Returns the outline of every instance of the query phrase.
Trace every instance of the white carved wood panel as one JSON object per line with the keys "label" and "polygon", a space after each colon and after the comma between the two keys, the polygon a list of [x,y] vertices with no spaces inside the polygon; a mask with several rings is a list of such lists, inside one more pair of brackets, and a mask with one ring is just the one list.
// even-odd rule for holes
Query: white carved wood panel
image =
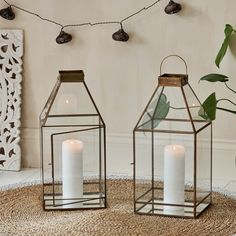
{"label": "white carved wood panel", "polygon": [[22,77],[21,73],[22,71],[23,41],[23,30],[0,30],[0,170],[12,170],[16,171],[20,170],[21,164],[21,151],[19,143],[20,141],[20,135],[21,97],[21,85]]}

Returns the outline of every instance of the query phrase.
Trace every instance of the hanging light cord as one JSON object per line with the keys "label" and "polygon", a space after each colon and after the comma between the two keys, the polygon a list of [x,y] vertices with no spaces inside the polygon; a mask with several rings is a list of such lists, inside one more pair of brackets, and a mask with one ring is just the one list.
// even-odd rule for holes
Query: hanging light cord
{"label": "hanging light cord", "polygon": [[22,8],[22,7],[17,6],[13,4],[11,4],[5,0],[3,0],[6,4],[17,9],[29,14],[35,16],[44,21],[46,21],[62,27],[63,27],[63,25],[53,20],[46,18],[43,17],[38,14]]}
{"label": "hanging light cord", "polygon": [[16,5],[10,3],[6,0],[3,0],[6,4],[19,10],[34,16],[44,21],[46,21],[61,27],[61,29],[68,28],[68,27],[72,27],[91,26],[101,25],[112,24],[118,24],[122,26],[122,23],[135,16],[141,13],[146,10],[148,10],[153,7],[158,3],[162,0],[157,0],[151,4],[141,9],[126,17],[119,21],[109,21],[93,22],[95,23],[88,22],[75,24],[71,24],[63,25],[60,23],[54,20],[47,18],[43,17],[36,13],[23,8]]}

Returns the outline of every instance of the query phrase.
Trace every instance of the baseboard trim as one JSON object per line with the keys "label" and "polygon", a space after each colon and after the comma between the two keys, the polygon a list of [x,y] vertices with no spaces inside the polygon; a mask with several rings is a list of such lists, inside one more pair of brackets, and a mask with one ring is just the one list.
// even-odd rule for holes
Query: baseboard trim
{"label": "baseboard trim", "polygon": [[[112,133],[107,135],[107,167],[108,171],[112,173],[116,173],[120,175],[128,176],[132,176],[132,166],[130,165],[133,160],[133,140],[132,135],[128,134],[120,134]],[[232,180],[236,180],[236,165],[235,161],[236,155],[236,140],[214,139],[213,142],[213,178],[218,179]],[[40,136],[39,129],[29,128],[22,128],[21,135],[22,157],[23,161],[22,166],[25,167],[36,167],[36,168],[40,166]]]}

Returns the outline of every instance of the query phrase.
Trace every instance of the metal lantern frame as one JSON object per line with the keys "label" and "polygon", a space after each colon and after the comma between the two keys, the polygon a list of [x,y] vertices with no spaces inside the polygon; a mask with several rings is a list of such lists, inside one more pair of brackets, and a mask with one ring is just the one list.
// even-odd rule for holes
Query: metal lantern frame
{"label": "metal lantern frame", "polygon": [[[189,85],[191,91],[201,106],[201,103],[192,88],[188,82],[188,70],[187,65],[183,58],[177,55],[169,55],[162,60],[160,67],[160,75],[158,79],[158,85],[147,104],[133,131],[133,182],[134,194],[133,198],[134,204],[134,213],[142,215],[155,215],[182,218],[196,218],[212,204],[212,122],[208,120],[201,120],[197,121],[192,118],[186,95],[183,88],[184,86]],[[193,182],[190,190],[185,189],[185,195],[187,190],[193,194],[193,200],[187,203],[181,204],[169,204],[164,202],[164,196],[155,198],[155,191],[164,192],[164,186],[156,187],[155,172],[154,166],[155,164],[155,147],[154,134],[188,135],[193,135],[193,145],[194,149],[193,154],[193,177],[192,175]],[[151,128],[143,128],[142,119],[159,88],[162,88],[162,93],[165,87],[178,87],[181,91],[187,111],[190,120],[180,119],[168,119],[164,118],[163,121],[167,120],[171,122],[181,122],[183,123],[190,122],[192,127],[192,131],[174,130],[165,130],[154,128],[153,121],[155,120],[151,120]],[[198,163],[197,148],[197,135],[207,127],[210,128],[209,147],[209,167],[210,165],[209,174],[209,193],[199,201],[197,198],[197,167]],[[150,176],[150,186],[147,190],[142,192],[138,195],[136,192],[138,187],[137,164],[137,135],[141,132],[150,134],[150,150],[151,156],[150,158],[151,162],[150,167],[151,171]],[[186,74],[162,74],[162,67],[165,60],[170,57],[176,57],[180,59],[184,62],[186,69]],[[183,215],[164,214],[164,206],[183,207],[184,211]],[[195,128],[194,122],[204,122],[202,127],[199,129]],[[200,211],[197,210],[198,206],[207,200],[206,206]],[[192,213],[189,215],[185,214],[186,209],[191,209]],[[146,208],[151,210],[144,211],[145,207]],[[145,160],[145,156],[141,157]],[[162,179],[157,181],[163,181]]]}
{"label": "metal lantern frame", "polygon": [[[41,135],[40,139],[41,143],[41,160],[42,170],[43,198],[43,210],[76,210],[81,209],[85,210],[98,209],[103,209],[107,207],[107,198],[106,175],[106,128],[105,123],[86,84],[84,78],[84,74],[82,70],[73,70],[71,71],[59,71],[59,75],[56,83],[48,99],[40,116],[40,125]],[[54,137],[66,134],[72,134],[89,131],[93,131],[94,130],[98,130],[99,161],[99,174],[98,179],[87,181],[83,179],[83,188],[89,187],[92,185],[97,186],[98,192],[83,191],[83,198],[78,198],[68,199],[76,202],[71,203],[82,203],[83,207],[72,207],[66,208],[63,203],[62,190],[59,194],[55,189],[62,186],[62,181],[56,179],[55,174],[54,165],[56,157],[54,151]],[[50,112],[51,108],[60,88],[63,83],[82,83],[96,112],[93,114],[61,114],[51,115]],[[49,173],[49,178],[44,176],[48,174],[44,167],[45,163],[44,148],[44,131],[48,128],[68,128],[68,131],[55,132],[50,134],[50,146],[51,158],[50,156],[51,173]],[[76,118],[76,117],[85,119],[91,117],[98,118],[98,124],[73,124],[63,125],[57,124],[55,125],[47,124],[47,120],[50,118],[61,118],[65,119],[70,118]],[[93,197],[95,193],[97,197]]]}

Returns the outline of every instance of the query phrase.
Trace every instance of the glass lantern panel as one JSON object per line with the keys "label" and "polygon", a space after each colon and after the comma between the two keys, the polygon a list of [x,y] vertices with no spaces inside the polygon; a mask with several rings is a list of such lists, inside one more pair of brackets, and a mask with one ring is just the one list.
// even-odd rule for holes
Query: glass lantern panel
{"label": "glass lantern panel", "polygon": [[[55,130],[48,129],[44,133],[44,144],[45,142],[44,151],[45,157],[49,157],[49,160],[44,161],[44,183],[48,183],[49,185],[45,187],[47,209],[50,209],[50,204],[52,209],[95,208],[100,208],[105,206],[105,168],[104,145],[104,128],[95,128],[90,130],[82,130],[79,132],[68,133],[55,135]],[[49,147],[47,140],[51,140],[52,134],[54,134],[51,147]],[[48,156],[46,152],[49,152]]]}
{"label": "glass lantern panel", "polygon": [[155,129],[155,131],[184,132],[189,133],[193,133],[193,126],[186,106],[186,102],[183,95],[182,91],[180,87],[159,87],[154,97],[153,97],[139,123],[138,128],[141,129],[150,130]]}
{"label": "glass lantern panel", "polygon": [[211,125],[209,125],[203,130],[197,134],[197,170],[196,177],[197,175],[196,185],[197,183],[196,194],[197,202],[199,205],[197,209],[197,213],[201,212],[201,210],[208,206],[208,205],[211,201],[211,167],[211,144]]}
{"label": "glass lantern panel", "polygon": [[[136,211],[141,214],[149,214],[170,215],[184,217],[194,217],[194,138],[194,134],[177,134],[169,133],[147,132],[135,131],[135,196],[136,202]],[[166,153],[165,148],[173,148],[177,147],[176,154],[174,150],[171,156]],[[181,147],[183,151],[182,156],[178,153],[178,147]],[[182,206],[162,206],[164,204],[184,205]]]}
{"label": "glass lantern panel", "polygon": [[[51,150],[50,135],[53,133],[49,131],[51,130],[50,129],[42,128],[41,131],[41,146],[42,146],[41,150],[42,154],[40,154],[44,157],[42,163],[42,167],[41,165],[43,172],[42,171],[43,177],[42,175],[43,182],[44,184],[48,184],[52,183],[52,173],[51,154]],[[51,187],[45,187],[44,189],[44,193],[47,194],[52,194],[52,190]]]}
{"label": "glass lantern panel", "polygon": [[49,114],[52,115],[56,115],[75,114],[95,114],[97,113],[90,97],[83,82],[61,82],[61,84],[54,101]]}
{"label": "glass lantern panel", "polygon": [[[193,171],[194,159],[194,135],[190,134],[182,134],[160,133],[155,133],[154,146],[154,173],[155,185],[154,183],[155,209],[154,214],[173,215],[187,217],[194,217],[194,197],[193,182],[194,175]],[[164,206],[161,204],[172,204],[183,205],[181,206]]]}
{"label": "glass lantern panel", "polygon": [[51,108],[48,115],[46,125],[73,125],[82,124],[86,125],[91,124],[97,124],[98,122],[99,115],[85,86],[84,82],[60,82],[60,86],[55,98],[51,104]]}
{"label": "glass lantern panel", "polygon": [[89,116],[80,116],[80,115],[72,117],[68,116],[56,116],[54,117],[48,116],[48,118],[44,126],[50,127],[48,126],[59,127],[71,127],[75,126],[80,127],[86,126],[89,127],[98,126],[102,123],[99,124],[99,122],[100,118],[98,114],[97,115]]}
{"label": "glass lantern panel", "polygon": [[152,208],[151,204],[150,206],[150,202],[152,199],[152,145],[150,140],[152,139],[152,134],[148,132],[147,133],[143,132],[135,132],[135,191],[136,207],[136,211],[140,210],[145,213],[149,213],[149,212]]}
{"label": "glass lantern panel", "polygon": [[183,88],[185,95],[187,99],[187,101],[189,108],[190,113],[193,120],[193,123],[196,131],[200,130],[202,128],[210,122],[204,119],[199,115],[201,107],[201,105],[197,97],[193,91],[190,85],[188,84],[184,86],[183,87]]}
{"label": "glass lantern panel", "polygon": [[159,86],[158,87],[154,92],[154,93],[148,103],[136,127],[136,128],[141,129],[150,129],[151,127],[152,118],[155,110],[156,104],[159,99],[161,94],[162,94],[163,88],[164,87]]}

